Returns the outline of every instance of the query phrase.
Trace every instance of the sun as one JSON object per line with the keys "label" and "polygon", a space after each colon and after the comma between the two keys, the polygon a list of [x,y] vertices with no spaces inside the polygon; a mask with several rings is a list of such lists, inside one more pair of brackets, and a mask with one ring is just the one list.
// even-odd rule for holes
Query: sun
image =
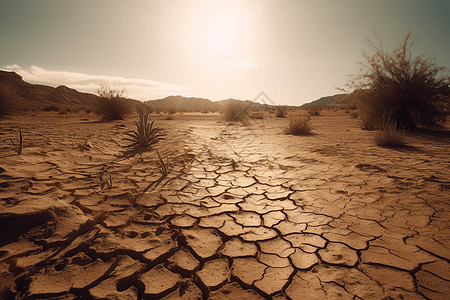
{"label": "sun", "polygon": [[207,24],[204,29],[205,29],[205,40],[206,44],[210,51],[216,54],[225,54],[229,52],[233,47],[236,41],[238,34],[238,25],[236,20],[233,15],[227,12],[221,12],[219,13],[215,13],[210,15]]}

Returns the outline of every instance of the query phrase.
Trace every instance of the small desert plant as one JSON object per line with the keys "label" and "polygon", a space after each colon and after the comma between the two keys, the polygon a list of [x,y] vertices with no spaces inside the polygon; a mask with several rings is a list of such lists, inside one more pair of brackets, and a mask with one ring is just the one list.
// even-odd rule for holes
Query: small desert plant
{"label": "small desert plant", "polygon": [[287,111],[287,107],[285,106],[277,106],[276,111],[276,117],[281,118],[285,118],[286,116]]}
{"label": "small desert plant", "polygon": [[170,114],[176,114],[178,111],[175,107],[171,107],[167,109],[167,113]]}
{"label": "small desert plant", "polygon": [[131,104],[127,101],[123,95],[126,89],[118,90],[120,89],[110,89],[109,87],[101,85],[101,87],[98,91],[100,98],[97,102],[95,106],[94,112],[102,121],[123,120],[127,114],[131,114],[132,110]]}
{"label": "small desert plant", "polygon": [[290,135],[311,135],[312,133],[312,129],[310,117],[301,117],[299,118],[294,118],[290,120],[288,126],[284,129],[285,134]]}
{"label": "small desert plant", "polygon": [[308,113],[313,116],[321,115],[320,114],[320,109],[318,108],[312,108],[308,110]]}
{"label": "small desert plant", "polygon": [[[23,153],[23,137],[21,129],[19,127],[19,143],[17,152],[19,156],[20,155]],[[13,145],[16,146],[16,145],[12,139],[10,139]]]}
{"label": "small desert plant", "polygon": [[174,120],[174,117],[172,115],[168,115],[163,119],[166,120]]}
{"label": "small desert plant", "polygon": [[131,142],[131,144],[127,146],[128,148],[139,149],[145,148],[149,149],[163,138],[164,134],[160,132],[162,132],[163,128],[153,128],[154,120],[150,123],[149,122],[148,117],[151,112],[152,107],[142,103],[136,106],[139,116],[139,123],[136,121],[137,130],[126,133],[127,137],[123,139]]}
{"label": "small desert plant", "polygon": [[405,134],[405,130],[399,126],[395,120],[392,120],[392,117],[388,114],[384,114],[382,123],[380,127],[380,131],[376,132],[374,136],[374,139],[377,145],[387,147],[400,147],[406,145]]}
{"label": "small desert plant", "polygon": [[223,111],[223,117],[225,121],[230,122],[241,122],[246,123],[248,120],[248,114],[246,109],[247,107],[245,103],[233,102],[231,102],[226,105]]}
{"label": "small desert plant", "polygon": [[43,110],[44,111],[60,111],[61,108],[58,105],[54,104],[53,105],[49,105],[44,107]]}
{"label": "small desert plant", "polygon": [[16,93],[15,94],[15,89],[13,85],[8,83],[5,83],[1,82],[0,85],[0,119],[1,119],[5,116],[10,114],[12,110],[13,106],[13,104],[18,97]]}
{"label": "small desert plant", "polygon": [[253,112],[249,114],[249,117],[253,119],[264,119],[264,114],[262,112],[258,111],[259,112]]}
{"label": "small desert plant", "polygon": [[356,119],[360,116],[359,115],[358,111],[355,111],[355,110],[351,112],[350,115],[352,119]]}

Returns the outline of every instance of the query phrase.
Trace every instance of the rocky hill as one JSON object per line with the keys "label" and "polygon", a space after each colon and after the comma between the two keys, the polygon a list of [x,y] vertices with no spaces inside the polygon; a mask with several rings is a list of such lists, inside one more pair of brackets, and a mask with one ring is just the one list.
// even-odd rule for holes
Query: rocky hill
{"label": "rocky hill", "polygon": [[31,84],[24,81],[21,76],[14,72],[0,71],[0,97],[14,104],[12,106],[23,109],[28,107],[29,109],[40,108],[44,106],[53,104],[68,105],[93,105],[99,97],[93,94],[78,92],[77,90],[69,88],[65,86],[60,86],[56,88],[48,86]]}
{"label": "rocky hill", "polygon": [[350,99],[348,98],[348,94],[334,94],[336,95],[322,97],[318,99],[308,103],[302,105],[301,107],[306,108],[314,106],[333,105],[346,105],[350,103]]}

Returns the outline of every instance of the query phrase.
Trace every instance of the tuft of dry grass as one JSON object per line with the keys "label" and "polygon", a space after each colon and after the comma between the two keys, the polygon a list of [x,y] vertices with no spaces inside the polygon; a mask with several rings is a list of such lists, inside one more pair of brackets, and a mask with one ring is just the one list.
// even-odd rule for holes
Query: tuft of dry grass
{"label": "tuft of dry grass", "polygon": [[389,117],[384,118],[381,126],[380,131],[376,132],[374,136],[374,140],[377,145],[384,147],[401,147],[406,145],[406,131],[398,126],[396,121],[391,121],[393,120]]}
{"label": "tuft of dry grass", "polygon": [[310,117],[298,117],[300,118],[295,118],[291,119],[288,125],[284,130],[285,134],[290,135],[294,135],[298,136],[303,135],[311,135],[312,133],[313,127],[312,129]]}
{"label": "tuft of dry grass", "polygon": [[229,122],[238,122],[247,123],[249,118],[248,114],[246,110],[246,104],[235,102],[237,103],[231,103],[227,104],[223,111],[223,117],[224,121]]}

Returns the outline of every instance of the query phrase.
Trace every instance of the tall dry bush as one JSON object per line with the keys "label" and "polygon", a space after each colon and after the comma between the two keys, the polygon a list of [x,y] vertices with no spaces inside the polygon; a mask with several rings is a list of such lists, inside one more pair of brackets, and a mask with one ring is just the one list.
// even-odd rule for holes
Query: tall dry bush
{"label": "tall dry bush", "polygon": [[438,129],[443,127],[445,123],[445,111],[449,108],[450,84],[450,77],[446,68],[437,66],[434,58],[425,58],[423,54],[413,58],[411,52],[412,43],[408,44],[411,32],[409,32],[402,43],[391,53],[387,53],[379,40],[376,47],[369,39],[364,40],[375,50],[375,54],[371,56],[362,51],[367,63],[360,63],[361,68],[358,74],[351,76],[346,86],[351,89],[356,89],[353,95],[357,104],[363,129],[380,129],[383,121],[383,116],[387,114],[392,118],[392,123],[406,129],[414,129],[418,128],[429,129]]}
{"label": "tall dry bush", "polygon": [[248,104],[239,102],[229,102],[231,103],[227,103],[222,112],[223,114],[223,119],[228,122],[240,122],[247,123],[249,118],[248,111],[247,113]]}
{"label": "tall dry bush", "polygon": [[123,120],[126,116],[132,112],[132,106],[131,102],[124,97],[125,89],[112,89],[107,86],[102,85],[98,91],[100,98],[95,105],[94,112],[101,120],[106,121],[119,120]]}

